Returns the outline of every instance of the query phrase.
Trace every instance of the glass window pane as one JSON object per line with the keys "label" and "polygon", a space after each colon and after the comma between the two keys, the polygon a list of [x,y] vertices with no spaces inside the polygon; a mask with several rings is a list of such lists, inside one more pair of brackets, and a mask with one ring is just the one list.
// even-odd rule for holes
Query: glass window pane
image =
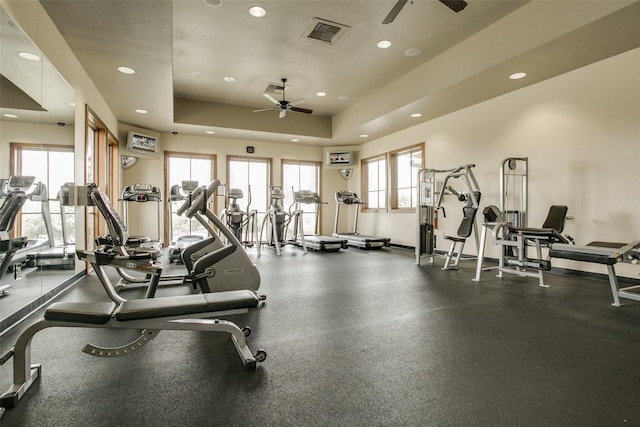
{"label": "glass window pane", "polygon": [[198,181],[199,185],[207,185],[211,182],[212,178],[212,164],[211,159],[207,158],[191,158],[191,169],[190,180],[194,180]]}
{"label": "glass window pane", "polygon": [[412,191],[411,187],[406,189],[398,189],[397,192],[398,196],[397,207],[400,208],[407,208],[411,207],[412,197]]}
{"label": "glass window pane", "polygon": [[[285,200],[286,209],[293,202],[291,189],[292,185],[295,191],[306,190],[319,193],[318,179],[320,170],[320,166],[315,164],[297,163],[287,162],[283,164],[283,184],[286,197]],[[313,233],[315,229],[315,218],[316,204],[305,204],[300,206],[304,213],[303,217],[303,221],[305,232]]]}

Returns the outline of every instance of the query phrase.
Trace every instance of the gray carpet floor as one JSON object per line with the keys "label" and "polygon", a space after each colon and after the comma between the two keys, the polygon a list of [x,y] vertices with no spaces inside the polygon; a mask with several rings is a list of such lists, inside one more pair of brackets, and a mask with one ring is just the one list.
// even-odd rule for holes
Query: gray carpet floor
{"label": "gray carpet floor", "polygon": [[[133,355],[107,359],[93,358],[79,351],[86,342],[104,345],[124,344],[132,335],[127,332],[89,329],[48,329],[37,334],[33,342],[33,363],[42,363],[42,376],[14,409],[9,409],[1,420],[2,426],[493,426],[597,426],[640,425],[640,407],[634,400],[640,386],[640,303],[626,300],[624,307],[614,308],[606,280],[554,274],[545,277],[550,288],[539,288],[535,279],[510,276],[500,280],[487,271],[480,284],[473,282],[475,262],[462,262],[459,271],[440,271],[443,259],[436,259],[434,265],[416,266],[412,251],[390,249],[368,251],[351,248],[337,253],[303,253],[299,248],[287,247],[280,258],[269,248],[258,259],[251,253],[262,275],[261,291],[269,299],[258,309],[228,318],[254,331],[248,339],[251,349],[265,348],[269,356],[254,373],[245,371],[227,335],[196,332],[161,332],[155,340]],[[67,301],[107,300],[95,276],[84,279],[61,298]],[[12,361],[0,368],[1,392],[10,387]],[[158,297],[189,293],[189,287],[161,287]],[[10,348],[21,328],[0,337],[2,351]],[[124,298],[141,297],[142,291],[123,291]]]}

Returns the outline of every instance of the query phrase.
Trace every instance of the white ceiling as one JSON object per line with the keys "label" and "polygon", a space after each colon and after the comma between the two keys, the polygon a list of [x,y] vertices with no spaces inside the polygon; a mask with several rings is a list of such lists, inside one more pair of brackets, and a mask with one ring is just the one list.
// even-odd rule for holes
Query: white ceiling
{"label": "white ceiling", "polygon": [[[468,0],[468,6],[458,14],[436,0],[416,0],[408,2],[392,24],[381,24],[396,0],[363,1],[309,0],[259,1],[223,0],[221,7],[210,7],[202,0],[40,0],[46,10],[120,122],[161,132],[173,131],[204,136],[205,130],[215,130],[216,136],[286,142],[295,137],[302,143],[318,145],[348,145],[361,143],[640,46],[640,4],[636,1],[562,1]],[[274,106],[262,94],[269,83],[276,83],[287,77],[286,100],[306,99],[302,107],[314,110],[312,115],[290,112],[280,120],[277,111],[256,112],[252,110]],[[301,37],[315,17],[350,26],[330,45]],[[249,7],[258,3],[268,11],[264,18],[254,18],[248,14]],[[506,77],[515,71],[528,71],[528,78],[513,82]],[[135,75],[125,75],[115,70],[120,65],[136,69]],[[380,49],[375,45],[383,39],[393,42],[389,49]],[[404,54],[408,48],[420,48],[421,54],[411,57]],[[225,76],[235,77],[235,84],[222,81]],[[419,120],[408,116],[415,112],[423,114]],[[319,90],[328,93],[324,98],[315,95]],[[137,114],[136,109],[148,110],[148,115]],[[337,96],[349,96],[348,101],[340,101]]]}

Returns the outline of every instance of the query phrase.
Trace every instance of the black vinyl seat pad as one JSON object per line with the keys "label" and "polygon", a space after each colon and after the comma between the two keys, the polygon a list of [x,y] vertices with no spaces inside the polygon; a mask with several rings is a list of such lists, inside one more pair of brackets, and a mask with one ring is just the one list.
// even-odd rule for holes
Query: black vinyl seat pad
{"label": "black vinyl seat pad", "polygon": [[606,265],[613,265],[617,263],[618,259],[611,255],[614,250],[622,248],[627,245],[626,243],[604,242],[597,241],[586,244],[586,248],[601,248],[612,249],[611,253],[597,253],[586,250],[582,252],[577,248],[567,250],[552,248],[549,252],[550,257],[555,258],[559,258]]}
{"label": "black vinyl seat pad", "polygon": [[[127,321],[191,315],[204,313],[253,308],[258,306],[259,300],[256,294],[247,290],[239,290],[222,292],[148,299],[130,300],[122,303],[114,316],[117,321]],[[51,305],[46,311],[44,316],[46,320],[68,322],[94,324],[106,324],[112,317],[117,304],[110,302],[59,302]]]}

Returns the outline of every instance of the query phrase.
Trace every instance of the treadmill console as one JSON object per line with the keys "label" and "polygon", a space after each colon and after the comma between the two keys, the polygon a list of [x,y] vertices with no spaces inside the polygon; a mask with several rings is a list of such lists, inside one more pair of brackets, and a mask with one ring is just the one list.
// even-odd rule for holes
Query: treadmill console
{"label": "treadmill console", "polygon": [[362,204],[361,200],[356,193],[349,191],[343,190],[345,191],[340,191],[336,193],[336,199],[337,203],[342,204]]}
{"label": "treadmill console", "polygon": [[16,175],[10,177],[7,183],[7,192],[16,191],[22,191],[26,192],[32,185],[35,180],[35,176],[14,176]]}

